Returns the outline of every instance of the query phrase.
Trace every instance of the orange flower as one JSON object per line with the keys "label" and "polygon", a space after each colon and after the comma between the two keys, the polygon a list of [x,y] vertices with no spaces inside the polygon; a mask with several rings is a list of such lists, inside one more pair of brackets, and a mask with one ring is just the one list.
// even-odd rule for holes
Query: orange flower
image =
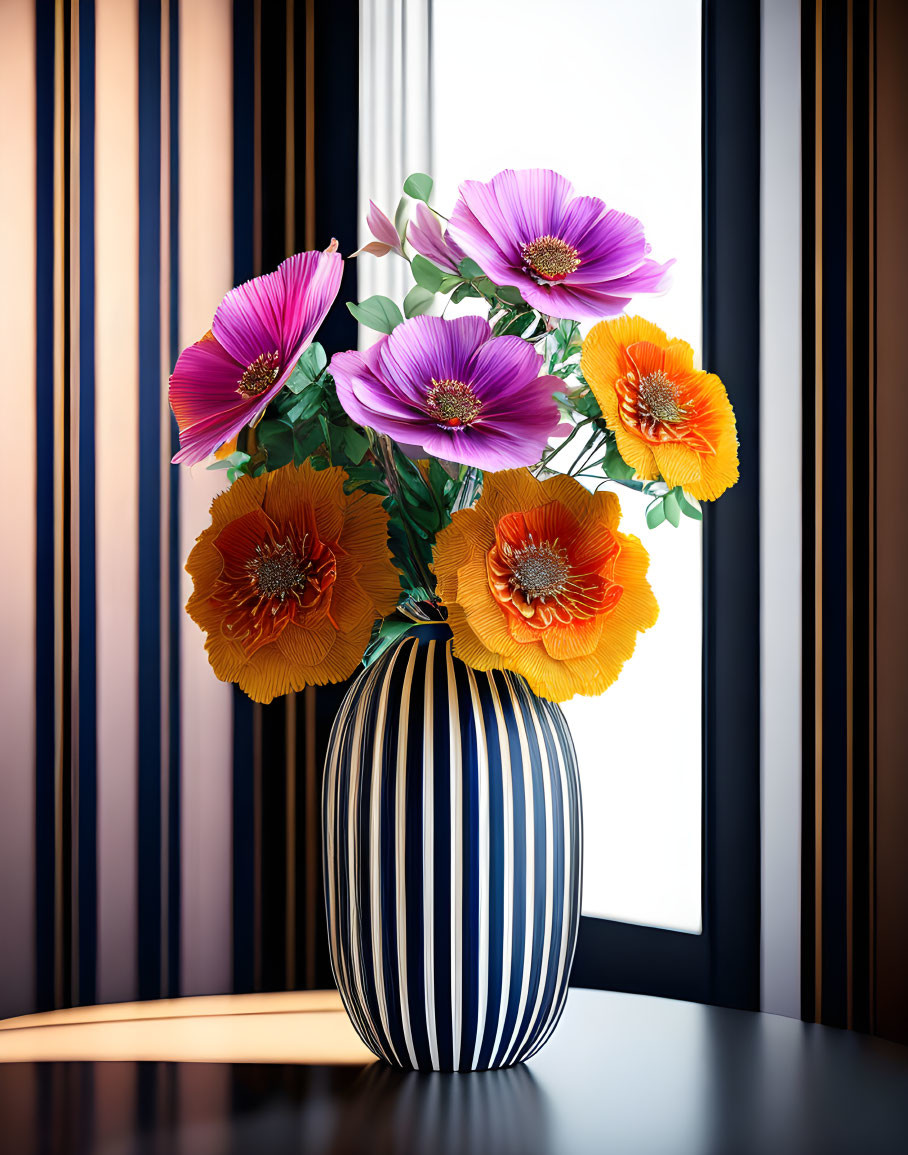
{"label": "orange flower", "polygon": [[314,684],[337,682],[351,675],[361,661],[375,619],[393,611],[401,588],[387,548],[387,518],[379,496],[343,492],[346,475],[340,467],[315,471],[308,462],[299,468],[288,466],[255,478],[243,476],[211,503],[212,524],[200,536],[185,565],[195,585],[186,610],[207,635],[206,648],[214,672],[222,681],[235,682],[253,699],[266,704],[276,696]]}
{"label": "orange flower", "polygon": [[734,413],[721,380],[715,375],[694,369],[692,348],[683,341],[668,338],[663,330],[639,317],[624,316],[597,324],[584,340],[580,367],[600,406],[607,425],[615,433],[618,451],[640,480],[654,480],[660,477],[670,486],[680,486],[697,499],[714,500],[738,480],[737,438]]}
{"label": "orange flower", "polygon": [[561,475],[539,482],[525,469],[486,474],[481,497],[474,507],[454,513],[452,523],[438,535],[434,561],[439,595],[446,606],[457,656],[476,670],[510,669],[524,676],[536,693],[558,702],[577,694],[598,695],[616,680],[625,661],[633,654],[637,634],[655,623],[659,609],[646,578],[649,558],[639,539],[619,532],[620,506],[614,493],[589,493],[575,479]]}

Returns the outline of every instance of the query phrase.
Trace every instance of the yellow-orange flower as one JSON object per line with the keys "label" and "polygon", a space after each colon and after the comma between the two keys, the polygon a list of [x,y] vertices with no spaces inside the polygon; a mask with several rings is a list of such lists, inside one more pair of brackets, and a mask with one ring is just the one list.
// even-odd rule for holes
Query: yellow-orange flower
{"label": "yellow-orange flower", "polygon": [[715,375],[694,369],[692,348],[684,341],[668,338],[662,329],[639,317],[624,316],[597,324],[584,340],[580,367],[600,406],[607,425],[615,433],[618,451],[639,479],[654,480],[661,477],[669,486],[680,486],[697,499],[714,500],[739,479],[735,416],[722,381]]}
{"label": "yellow-orange flower", "polygon": [[480,499],[474,507],[454,513],[452,523],[438,534],[434,562],[439,594],[447,609],[456,655],[476,670],[510,669],[524,676],[536,693],[558,702],[578,694],[597,695],[614,682],[635,647],[637,633],[654,625],[659,611],[646,577],[649,557],[638,538],[619,532],[620,506],[614,493],[589,493],[575,479],[561,475],[539,482],[525,469],[486,474]]}
{"label": "yellow-orange flower", "polygon": [[401,587],[387,547],[387,515],[378,496],[344,492],[345,472],[337,467],[316,471],[308,462],[298,468],[291,465],[255,478],[243,476],[211,503],[212,524],[200,536],[185,565],[195,584],[186,611],[208,636],[205,644],[214,673],[223,681],[235,682],[253,699],[263,703],[307,685],[341,681],[352,674],[362,659],[375,619],[394,610]]}

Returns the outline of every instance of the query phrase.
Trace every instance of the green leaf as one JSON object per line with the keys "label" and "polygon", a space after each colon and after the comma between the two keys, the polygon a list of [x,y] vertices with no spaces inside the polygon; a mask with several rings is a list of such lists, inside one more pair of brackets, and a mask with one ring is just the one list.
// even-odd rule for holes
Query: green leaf
{"label": "green leaf", "polygon": [[663,498],[656,498],[647,508],[646,513],[646,518],[647,524],[650,529],[654,529],[665,521],[666,515],[663,505]]}
{"label": "green leaf", "polygon": [[409,318],[426,313],[431,308],[435,298],[435,293],[417,284],[410,289],[404,300],[404,315]]}
{"label": "green leaf", "polygon": [[494,327],[494,335],[513,335],[522,336],[528,333],[531,328],[535,327],[536,321],[536,314],[531,310],[518,312],[506,312]]}
{"label": "green leaf", "polygon": [[481,295],[470,283],[465,282],[460,284],[458,288],[453,293],[451,297],[452,303],[458,303],[464,299],[470,297],[480,297]]}
{"label": "green leaf", "polygon": [[359,429],[350,425],[341,427],[341,439],[344,453],[355,466],[360,464],[369,448],[369,440]]}
{"label": "green leaf", "polygon": [[314,417],[321,406],[322,396],[315,390],[305,392],[297,401],[283,409],[284,415],[288,421],[295,425],[302,421],[307,421]]}
{"label": "green leaf", "polygon": [[572,395],[572,400],[575,408],[586,417],[601,417],[602,415],[599,404],[591,390],[586,392]]}
{"label": "green leaf", "polygon": [[283,420],[266,419],[260,422],[256,429],[258,444],[267,451],[267,470],[271,471],[279,468],[293,460],[294,454],[294,433],[292,427]]}
{"label": "green leaf", "polygon": [[627,464],[621,456],[613,439],[607,445],[604,461],[605,470],[609,477],[620,481],[633,479],[635,470]]}
{"label": "green leaf", "polygon": [[690,519],[702,521],[702,511],[699,502],[691,496],[685,493],[682,487],[676,487],[674,491],[678,501],[682,513]]}
{"label": "green leaf", "polygon": [[383,333],[391,333],[395,327],[403,321],[403,317],[397,305],[387,297],[375,295],[358,304],[347,303],[348,310],[360,324]]}
{"label": "green leaf", "polygon": [[434,182],[431,177],[423,173],[413,173],[405,181],[403,187],[405,193],[412,198],[428,202],[432,192]]}
{"label": "green leaf", "polygon": [[241,451],[236,451],[226,457],[216,461],[206,467],[210,471],[222,470],[239,469],[244,465],[251,460],[250,455]]}
{"label": "green leaf", "polygon": [[291,393],[300,393],[318,377],[327,366],[327,356],[324,349],[320,343],[314,342],[304,351],[286,384]]}
{"label": "green leaf", "polygon": [[445,278],[441,270],[427,259],[419,255],[415,255],[411,262],[411,270],[418,285],[434,294],[439,291]]}
{"label": "green leaf", "polygon": [[680,526],[681,510],[675,490],[674,489],[663,497],[662,502],[665,518],[676,528]]}
{"label": "green leaf", "polygon": [[402,196],[399,201],[395,212],[394,221],[394,225],[402,242],[404,238],[408,206],[408,201],[406,197]]}
{"label": "green leaf", "polygon": [[443,275],[438,291],[443,294],[448,293],[462,283],[462,278],[454,275]]}
{"label": "green leaf", "polygon": [[318,342],[314,342],[308,346],[299,359],[298,367],[308,373],[310,380],[314,380],[327,366],[328,362],[327,355],[322,345]]}
{"label": "green leaf", "polygon": [[313,423],[307,427],[297,427],[293,432],[293,460],[296,465],[300,465],[311,457],[322,444],[324,439],[319,423]]}
{"label": "green leaf", "polygon": [[483,271],[478,264],[469,257],[465,257],[458,265],[459,272],[467,279],[473,279],[483,276]]}
{"label": "green leaf", "polygon": [[502,300],[515,305],[523,304],[523,299],[519,289],[513,286],[498,286],[496,289],[497,296]]}

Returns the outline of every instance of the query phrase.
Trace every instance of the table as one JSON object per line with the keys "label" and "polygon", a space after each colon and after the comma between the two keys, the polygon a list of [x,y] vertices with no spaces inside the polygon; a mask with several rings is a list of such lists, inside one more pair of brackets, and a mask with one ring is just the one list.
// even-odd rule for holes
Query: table
{"label": "table", "polygon": [[505,1071],[466,1075],[421,1074],[396,1071],[373,1060],[354,1034],[334,992],[222,996],[68,1010],[0,1022],[0,1150],[11,1155],[244,1155],[580,1155],[806,1153],[825,1155],[908,1152],[908,1049],[852,1033],[781,1018],[650,997],[574,989],[551,1043],[528,1063]]}

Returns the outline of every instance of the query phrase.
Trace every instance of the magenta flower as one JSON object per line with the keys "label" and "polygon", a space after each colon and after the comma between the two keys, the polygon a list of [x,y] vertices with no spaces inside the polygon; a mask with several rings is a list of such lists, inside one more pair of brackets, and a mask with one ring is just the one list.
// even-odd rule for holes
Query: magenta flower
{"label": "magenta flower", "polygon": [[534,464],[559,424],[559,413],[551,393],[564,385],[558,377],[538,375],[544,358],[527,341],[515,336],[493,337],[487,320],[471,316],[452,320],[420,315],[400,325],[364,352],[351,351],[334,355],[330,367],[341,403],[352,420],[392,437],[406,447],[416,445],[437,457],[491,471]]}
{"label": "magenta flower", "polygon": [[452,273],[457,273],[459,264],[464,258],[465,254],[452,239],[448,231],[443,232],[438,219],[424,203],[417,202],[414,219],[407,226],[407,240],[418,253],[432,261],[438,266]]}
{"label": "magenta flower", "polygon": [[325,317],[338,292],[344,263],[337,252],[311,252],[300,253],[285,260],[274,273],[260,276],[229,291],[216,310],[210,333],[181,353],[170,380],[169,400],[180,430],[180,450],[173,458],[174,463],[196,464],[239,433],[244,426],[256,419],[284,384]]}
{"label": "magenta flower", "polygon": [[548,169],[504,170],[485,183],[470,180],[461,185],[448,229],[452,238],[495,284],[517,287],[527,302],[542,313],[557,318],[598,318],[620,314],[636,294],[662,292],[667,286],[667,272],[673,261],[660,264],[648,258],[649,249],[640,220],[607,207],[599,198],[575,196],[572,185],[560,175]]}

